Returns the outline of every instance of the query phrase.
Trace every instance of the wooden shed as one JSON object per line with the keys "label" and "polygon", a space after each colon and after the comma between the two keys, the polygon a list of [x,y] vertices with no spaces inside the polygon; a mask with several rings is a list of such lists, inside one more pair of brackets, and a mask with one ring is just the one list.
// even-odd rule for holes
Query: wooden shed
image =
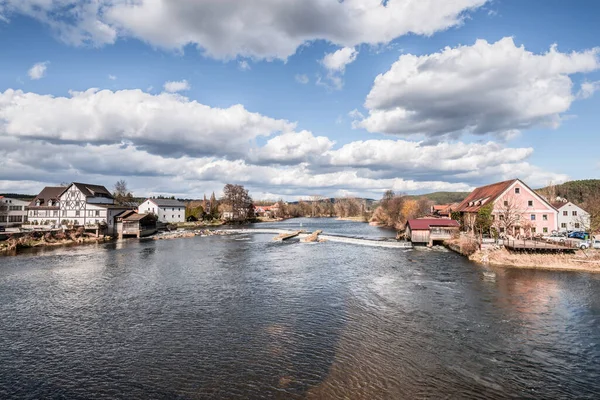
{"label": "wooden shed", "polygon": [[405,234],[407,239],[414,243],[422,243],[431,246],[437,241],[441,241],[449,239],[455,234],[459,232],[460,225],[457,221],[450,219],[433,219],[416,219],[408,221],[405,228]]}
{"label": "wooden shed", "polygon": [[123,238],[125,236],[134,236],[138,238],[148,236],[157,232],[157,217],[153,214],[139,214],[133,211],[126,211],[114,217],[116,220],[117,232],[119,239]]}

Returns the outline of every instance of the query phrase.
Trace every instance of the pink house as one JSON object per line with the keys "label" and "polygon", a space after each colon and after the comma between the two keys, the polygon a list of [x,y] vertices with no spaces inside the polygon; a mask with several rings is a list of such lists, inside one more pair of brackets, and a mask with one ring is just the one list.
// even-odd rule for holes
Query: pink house
{"label": "pink house", "polygon": [[526,237],[549,233],[557,229],[557,210],[542,197],[535,192],[519,179],[515,179],[477,188],[458,206],[457,210],[463,217],[464,226],[469,230],[473,230],[478,211],[484,206],[492,203],[493,207],[492,215],[493,226],[499,232],[514,236],[522,236]]}

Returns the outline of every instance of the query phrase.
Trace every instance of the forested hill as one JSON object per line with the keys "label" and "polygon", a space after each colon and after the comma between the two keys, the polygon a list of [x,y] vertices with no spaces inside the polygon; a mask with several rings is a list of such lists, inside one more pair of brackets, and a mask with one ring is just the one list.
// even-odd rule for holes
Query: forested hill
{"label": "forested hill", "polygon": [[22,200],[29,201],[33,200],[36,196],[36,195],[21,194],[13,193],[0,193],[0,197],[4,197]]}
{"label": "forested hill", "polygon": [[469,194],[471,192],[435,192],[427,194],[417,195],[408,196],[412,198],[419,199],[425,198],[432,201],[436,204],[446,204],[462,202]]}
{"label": "forested hill", "polygon": [[600,179],[590,179],[586,180],[578,180],[570,181],[557,185],[551,185],[537,190],[537,192],[550,198],[558,196],[565,198],[575,203],[581,203],[585,202],[590,198],[600,196]]}

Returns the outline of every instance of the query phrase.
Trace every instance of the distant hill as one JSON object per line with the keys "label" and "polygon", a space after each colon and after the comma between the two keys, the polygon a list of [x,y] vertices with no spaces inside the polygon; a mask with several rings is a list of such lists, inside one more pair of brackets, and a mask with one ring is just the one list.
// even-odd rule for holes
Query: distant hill
{"label": "distant hill", "polygon": [[425,198],[432,201],[436,204],[446,204],[462,202],[471,192],[434,192],[428,194],[416,195],[408,196],[416,199],[420,199]]}
{"label": "distant hill", "polygon": [[584,203],[589,197],[596,196],[600,196],[600,179],[589,179],[587,180],[578,180],[570,181],[554,186],[549,186],[536,190],[539,193],[547,197],[552,197],[559,196],[567,199],[575,203]]}
{"label": "distant hill", "polygon": [[0,197],[4,197],[22,200],[27,200],[31,201],[32,200],[37,196],[35,195],[22,194],[10,193],[0,193]]}

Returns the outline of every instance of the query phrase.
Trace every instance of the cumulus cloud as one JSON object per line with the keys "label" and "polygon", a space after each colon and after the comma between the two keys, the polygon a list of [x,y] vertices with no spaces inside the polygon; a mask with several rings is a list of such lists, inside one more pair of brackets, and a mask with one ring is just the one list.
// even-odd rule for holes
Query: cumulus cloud
{"label": "cumulus cloud", "polygon": [[242,60],[238,62],[238,68],[242,71],[250,70],[251,68],[249,64],[246,60]]}
{"label": "cumulus cloud", "polygon": [[582,83],[580,89],[578,93],[578,98],[585,99],[586,99],[592,96],[596,91],[600,90],[600,81],[596,81],[592,82],[586,82]]}
{"label": "cumulus cloud", "polygon": [[339,90],[343,87],[343,79],[342,77],[345,71],[347,65],[355,61],[358,54],[358,52],[355,48],[345,47],[343,48],[331,53],[327,53],[320,62],[327,70],[327,77],[328,83],[320,79],[316,82],[329,88]]}
{"label": "cumulus cloud", "polygon": [[116,80],[117,78],[115,75],[109,74],[108,77],[109,80]]}
{"label": "cumulus cloud", "polygon": [[180,81],[168,81],[164,83],[163,87],[166,92],[173,93],[184,91],[187,91],[191,89],[191,87],[187,81],[188,80],[184,80]]}
{"label": "cumulus cloud", "polygon": [[262,136],[270,136],[275,133],[293,130],[295,125],[287,121],[275,119],[247,111],[242,105],[234,105],[228,108],[213,108],[176,94],[163,93],[154,95],[138,90],[125,90],[117,91],[90,89],[84,92],[72,92],[70,97],[56,97],[9,89],[0,94],[0,134],[19,137],[67,143],[119,143],[127,140],[137,147],[159,154],[231,155],[244,153],[255,138]]}
{"label": "cumulus cloud", "polygon": [[[481,39],[471,46],[448,47],[440,52],[422,56],[407,54],[401,56],[386,73],[379,75],[365,101],[369,114],[365,119],[355,121],[354,126],[365,128],[369,131],[403,135],[418,134],[433,136],[467,133],[482,134],[521,130],[539,126],[556,127],[561,123],[561,114],[567,111],[576,97],[570,75],[594,71],[600,68],[600,47],[580,52],[560,53],[555,45],[545,54],[535,54],[520,46],[516,46],[512,38],[506,37],[493,44]],[[590,87],[582,87],[583,93],[593,92]]]}
{"label": "cumulus cloud", "polygon": [[50,62],[47,61],[43,62],[39,62],[35,64],[28,70],[28,74],[31,80],[38,80],[44,77],[46,74],[47,67],[49,63]]}
{"label": "cumulus cloud", "polygon": [[428,35],[461,24],[466,13],[483,5],[487,0],[387,0],[348,0],[342,1],[322,0],[288,1],[254,0],[241,1],[227,0],[180,1],[150,0],[100,0],[82,2],[78,0],[3,0],[4,9],[0,8],[0,17],[7,19],[13,14],[23,14],[37,19],[49,25],[65,42],[77,45],[89,43],[95,45],[114,43],[119,36],[135,37],[158,47],[181,50],[188,45],[195,45],[212,58],[230,59],[240,56],[262,59],[287,59],[302,44],[316,40],[324,40],[343,47],[353,47],[362,43],[374,45],[384,44],[406,34]]}
{"label": "cumulus cloud", "polygon": [[270,139],[265,145],[252,151],[249,158],[256,163],[297,164],[305,162],[321,155],[332,148],[335,142],[324,136],[315,137],[311,132],[305,131],[299,132],[287,132]]}

